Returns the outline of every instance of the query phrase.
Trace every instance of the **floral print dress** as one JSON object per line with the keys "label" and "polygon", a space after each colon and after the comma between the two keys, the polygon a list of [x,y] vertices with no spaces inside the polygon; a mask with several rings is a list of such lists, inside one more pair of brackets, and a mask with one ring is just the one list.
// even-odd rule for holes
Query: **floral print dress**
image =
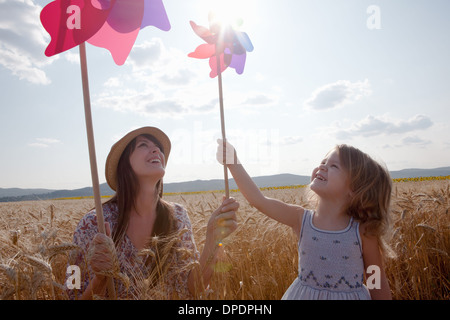
{"label": "floral print dress", "polygon": [[[149,250],[138,251],[126,234],[124,238],[116,249],[118,259],[120,263],[120,272],[128,277],[130,285],[126,285],[126,281],[115,279],[116,296],[120,299],[193,299],[188,289],[187,282],[191,267],[197,263],[200,255],[196,247],[190,220],[186,210],[180,204],[172,203],[174,216],[177,222],[177,229],[179,236],[175,240],[167,271],[161,276],[157,288],[149,284],[149,277],[156,265],[155,253],[156,245],[150,244]],[[80,221],[74,233],[73,240],[74,244],[78,245],[80,249],[72,251],[69,261],[69,265],[74,265],[79,267],[81,271],[81,289],[70,289],[66,287],[70,299],[79,299],[87,287],[94,274],[87,261],[87,257],[91,241],[98,232],[95,209],[86,214]],[[103,213],[105,222],[109,222],[112,231],[116,229],[119,214],[117,204],[113,203],[103,204]],[[153,291],[148,289],[153,287]]]}

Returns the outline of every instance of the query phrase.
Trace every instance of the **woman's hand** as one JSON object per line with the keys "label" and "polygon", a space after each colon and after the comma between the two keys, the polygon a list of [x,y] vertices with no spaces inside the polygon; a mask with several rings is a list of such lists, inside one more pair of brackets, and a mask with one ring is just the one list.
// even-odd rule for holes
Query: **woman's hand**
{"label": "woman's hand", "polygon": [[116,267],[117,269],[117,257],[114,244],[111,238],[111,231],[109,223],[105,222],[105,230],[106,234],[99,233],[95,235],[90,245],[87,260],[95,275],[82,295],[80,300],[91,300],[94,294],[97,295],[105,295],[106,291],[107,279],[104,273],[109,272]]}
{"label": "woman's hand", "polygon": [[225,238],[235,231],[237,227],[236,212],[239,208],[239,204],[234,198],[224,199],[224,200],[220,207],[214,211],[209,220],[207,227],[207,233],[206,235],[207,241],[213,241],[215,245],[220,245]]}
{"label": "woman's hand", "polygon": [[114,269],[114,265],[115,247],[113,241],[111,237],[111,232],[109,223],[105,223],[106,235],[101,233],[96,234],[93,239],[89,249],[88,257],[88,261],[92,269],[96,275],[99,279],[103,279],[104,277],[100,275],[103,272]]}

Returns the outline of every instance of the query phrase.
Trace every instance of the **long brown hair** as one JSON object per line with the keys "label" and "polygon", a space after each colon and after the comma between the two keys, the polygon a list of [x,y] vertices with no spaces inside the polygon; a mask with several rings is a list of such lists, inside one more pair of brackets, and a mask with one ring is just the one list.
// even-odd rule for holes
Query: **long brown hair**
{"label": "long brown hair", "polygon": [[[135,206],[135,197],[139,190],[139,185],[138,180],[131,166],[129,159],[136,146],[136,137],[127,146],[123,152],[119,161],[117,169],[117,183],[116,194],[108,201],[104,204],[113,203],[117,204],[119,213],[117,227],[112,232],[112,237],[114,242],[117,247],[124,237],[129,223],[131,209]],[[172,206],[162,199],[163,189],[163,183],[162,178],[157,184],[156,192],[155,196],[157,197],[156,218],[153,229],[152,236],[163,237],[171,234],[175,227],[175,221]],[[150,135],[146,134],[143,136],[156,144],[160,149],[163,154],[164,152],[161,145],[157,139]]]}
{"label": "long brown hair", "polygon": [[394,255],[388,243],[388,237],[391,225],[390,212],[390,207],[392,187],[392,179],[387,168],[380,164],[365,153],[354,147],[343,144],[336,147],[342,165],[349,175],[350,185],[352,196],[347,209],[348,214],[358,221],[365,224],[367,234],[378,238],[381,251],[386,256],[390,256]]}

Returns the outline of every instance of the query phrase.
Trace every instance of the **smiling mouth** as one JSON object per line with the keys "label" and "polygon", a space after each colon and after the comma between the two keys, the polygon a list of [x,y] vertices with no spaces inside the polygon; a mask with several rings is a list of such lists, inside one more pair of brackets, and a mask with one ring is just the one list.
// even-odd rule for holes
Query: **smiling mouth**
{"label": "smiling mouth", "polygon": [[319,174],[316,174],[315,179],[317,179],[321,181],[327,181],[324,177]]}
{"label": "smiling mouth", "polygon": [[151,163],[157,163],[161,164],[162,163],[160,159],[153,159],[148,161]]}

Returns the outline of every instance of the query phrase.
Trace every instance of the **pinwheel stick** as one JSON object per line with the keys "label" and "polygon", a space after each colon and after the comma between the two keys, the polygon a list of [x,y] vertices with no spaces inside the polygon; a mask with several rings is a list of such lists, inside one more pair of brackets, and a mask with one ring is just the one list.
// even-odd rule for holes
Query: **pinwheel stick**
{"label": "pinwheel stick", "polygon": [[[98,228],[100,233],[106,234],[105,225],[102,207],[99,184],[98,173],[96,159],[95,147],[93,129],[91,109],[89,88],[87,67],[87,63],[85,41],[79,45],[80,53],[80,58],[82,81],[84,104],[86,126],[91,172],[93,187],[97,222]],[[107,286],[110,299],[116,300],[116,297],[114,283],[112,278],[107,278]]]}
{"label": "pinwheel stick", "polygon": [[223,162],[224,170],[225,192],[225,196],[227,200],[229,197],[229,192],[228,173],[226,161],[226,140],[224,112],[223,98],[222,79],[220,63],[220,55],[216,55],[217,63],[218,84],[219,88],[220,115],[221,117],[221,126],[223,145]]}

